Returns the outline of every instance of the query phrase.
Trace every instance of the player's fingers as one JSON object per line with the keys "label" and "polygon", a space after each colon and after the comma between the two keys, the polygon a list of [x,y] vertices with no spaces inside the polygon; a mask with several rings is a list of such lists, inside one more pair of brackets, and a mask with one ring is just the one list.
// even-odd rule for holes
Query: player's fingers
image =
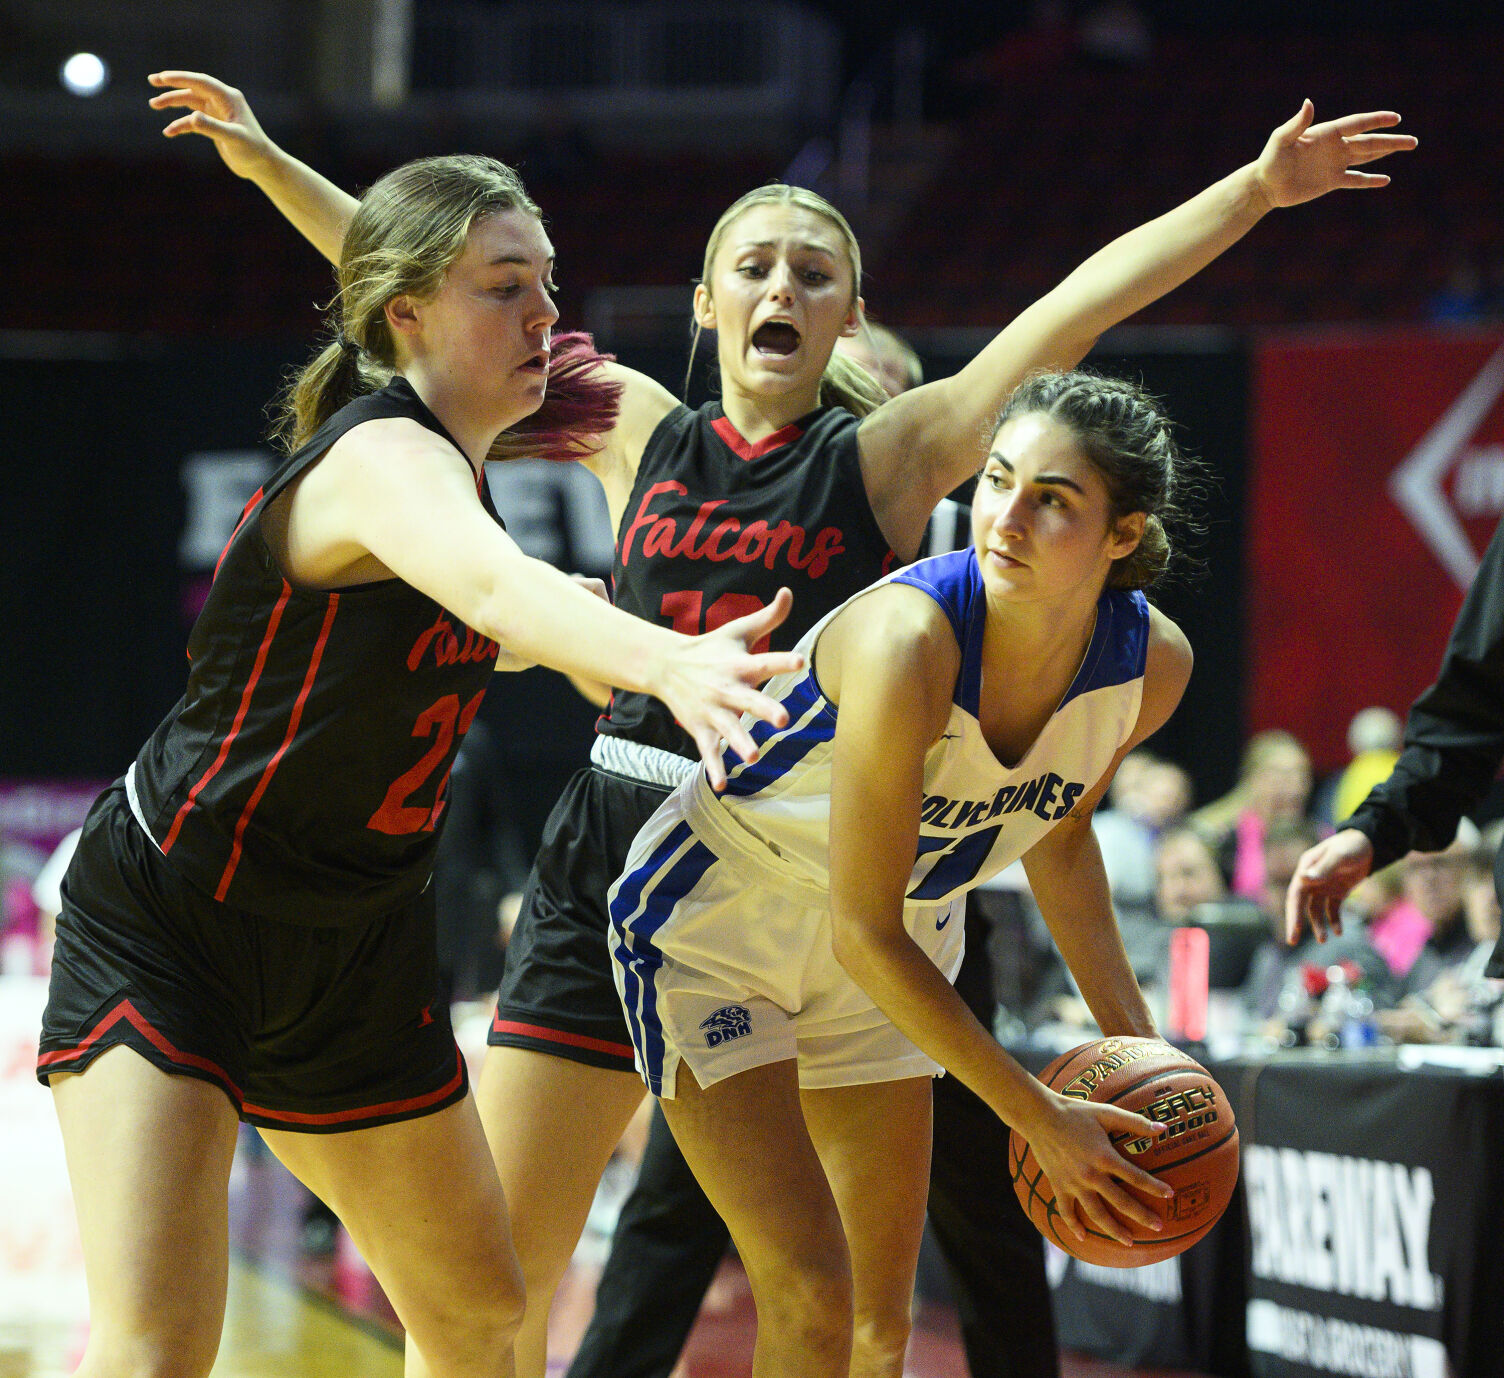
{"label": "player's fingers", "polygon": [[1309,899],[1303,881],[1298,872],[1287,889],[1284,919],[1284,939],[1287,944],[1294,945],[1300,936],[1305,919],[1305,910]]}
{"label": "player's fingers", "polygon": [[1110,1205],[1106,1192],[1112,1191],[1116,1197],[1127,1195],[1107,1185],[1102,1190],[1084,1193],[1076,1202],[1078,1211],[1089,1231],[1101,1234],[1122,1245],[1130,1246],[1135,1242],[1132,1230]]}
{"label": "player's fingers", "polygon": [[777,728],[785,727],[789,720],[788,710],[780,701],[755,691],[748,691],[743,695],[739,695],[732,701],[737,713],[748,713]]}
{"label": "player's fingers", "polygon": [[1341,186],[1345,189],[1374,189],[1386,186],[1390,183],[1390,177],[1382,174],[1361,173],[1349,170],[1341,178]]}
{"label": "player's fingers", "polygon": [[745,663],[738,676],[744,683],[755,685],[779,675],[797,672],[805,666],[804,655],[791,652],[764,652],[751,656]]}
{"label": "player's fingers", "polygon": [[760,754],[760,749],[750,735],[742,726],[739,719],[728,714],[712,724],[718,740],[724,740],[726,744],[742,761],[750,763],[756,761]]}
{"label": "player's fingers", "polygon": [[1348,164],[1361,164],[1398,152],[1409,151],[1418,146],[1418,140],[1411,136],[1387,135],[1360,135],[1345,138],[1343,142]]}
{"label": "player's fingers", "polygon": [[720,736],[714,729],[707,726],[702,726],[692,733],[709,782],[715,792],[719,793],[724,790],[726,783],[725,769],[720,750]]}
{"label": "player's fingers", "polygon": [[172,89],[149,98],[148,104],[151,109],[161,109],[179,107],[202,109],[206,103],[206,97],[190,89]]}
{"label": "player's fingers", "polygon": [[1057,1208],[1060,1221],[1064,1228],[1078,1240],[1084,1242],[1088,1236],[1088,1229],[1084,1223],[1078,1200],[1074,1197],[1061,1198],[1057,1195]]}
{"label": "player's fingers", "polygon": [[1164,1221],[1140,1193],[1130,1190],[1116,1182],[1108,1181],[1099,1191],[1098,1196],[1105,1205],[1118,1228],[1124,1231],[1126,1238],[1119,1236],[1123,1242],[1131,1244],[1135,1240],[1133,1227],[1154,1232],[1162,1232]]}
{"label": "player's fingers", "polygon": [[1282,144],[1293,142],[1306,132],[1314,119],[1314,104],[1307,98],[1294,116],[1276,129],[1273,137]]}
{"label": "player's fingers", "polygon": [[792,607],[792,593],[787,587],[782,587],[771,602],[754,612],[725,624],[727,630],[738,636],[749,646],[768,635],[786,619]]}
{"label": "player's fingers", "polygon": [[204,91],[227,98],[240,93],[218,79],[204,73],[175,69],[169,69],[147,75],[148,84],[159,86],[191,86],[203,88]]}
{"label": "player's fingers", "polygon": [[1371,130],[1393,127],[1401,122],[1401,115],[1392,111],[1371,111],[1356,113],[1326,121],[1312,129],[1312,134],[1334,132],[1344,137],[1364,134]]}
{"label": "player's fingers", "polygon": [[212,139],[219,138],[239,139],[244,137],[244,130],[237,125],[217,120],[201,111],[196,110],[171,122],[162,132],[169,138],[184,133],[196,133]]}

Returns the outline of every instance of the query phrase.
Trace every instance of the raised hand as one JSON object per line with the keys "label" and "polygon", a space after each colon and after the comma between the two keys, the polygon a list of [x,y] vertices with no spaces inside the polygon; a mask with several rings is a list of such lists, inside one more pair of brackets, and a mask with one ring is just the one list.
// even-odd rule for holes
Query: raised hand
{"label": "raised hand", "polygon": [[755,761],[759,751],[740,719],[746,712],[782,728],[789,718],[782,704],[754,688],[772,676],[800,670],[804,657],[791,652],[753,654],[751,650],[785,620],[792,606],[792,594],[784,587],[770,605],[704,635],[688,639],[666,658],[653,692],[664,701],[696,743],[712,786],[719,792],[727,781],[721,753],[721,739],[744,761]]}
{"label": "raised hand", "polygon": [[186,108],[190,113],[177,117],[162,130],[168,139],[184,134],[199,134],[212,140],[228,168],[239,177],[253,179],[260,173],[274,146],[264,133],[242,92],[207,74],[170,69],[148,75],[149,84],[170,88],[148,100],[152,109]]}
{"label": "raised hand", "polygon": [[1294,117],[1273,132],[1255,166],[1255,176],[1271,207],[1291,206],[1313,199],[1336,189],[1373,189],[1389,184],[1388,175],[1355,171],[1357,167],[1390,154],[1414,149],[1418,141],[1410,135],[1374,133],[1400,123],[1401,116],[1389,110],[1356,114],[1314,125],[1314,105],[1308,98]]}
{"label": "raised hand", "polygon": [[1308,923],[1314,938],[1324,942],[1328,936],[1342,933],[1341,903],[1352,889],[1370,873],[1373,857],[1372,844],[1362,832],[1349,828],[1336,833],[1306,851],[1300,858],[1286,895],[1285,940],[1292,945],[1299,940],[1303,925]]}

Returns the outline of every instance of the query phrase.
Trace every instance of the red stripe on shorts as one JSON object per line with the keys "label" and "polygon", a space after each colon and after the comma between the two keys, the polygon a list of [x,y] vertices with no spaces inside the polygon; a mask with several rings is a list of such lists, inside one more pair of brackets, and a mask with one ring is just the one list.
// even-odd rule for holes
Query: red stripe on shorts
{"label": "red stripe on shorts", "polygon": [[454,1076],[440,1088],[422,1095],[401,1100],[335,1112],[309,1113],[271,1109],[245,1103],[242,1108],[245,1114],[289,1124],[306,1125],[326,1125],[346,1123],[388,1115],[420,1110],[437,1102],[454,1093],[463,1082],[464,1066],[460,1053],[456,1048],[456,1070]]}
{"label": "red stripe on shorts", "polygon": [[531,1037],[614,1055],[629,1059],[633,1058],[634,1050],[630,1044],[623,1044],[535,1025],[503,1020],[497,1015],[493,1020],[493,1031]]}
{"label": "red stripe on shorts", "polygon": [[210,1073],[232,1092],[238,1103],[241,1096],[239,1088],[218,1065],[202,1057],[182,1051],[149,1024],[128,999],[124,999],[106,1014],[75,1048],[39,1055],[38,1068],[44,1069],[56,1063],[81,1057],[105,1034],[121,1020],[125,1020],[172,1063]]}

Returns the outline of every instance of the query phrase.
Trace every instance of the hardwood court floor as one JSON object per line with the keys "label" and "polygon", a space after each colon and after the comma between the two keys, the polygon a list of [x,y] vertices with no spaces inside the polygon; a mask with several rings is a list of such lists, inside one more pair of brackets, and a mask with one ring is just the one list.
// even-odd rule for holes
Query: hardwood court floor
{"label": "hardwood court floor", "polygon": [[[330,1256],[307,1257],[300,1244],[305,1193],[277,1162],[247,1134],[231,1182],[232,1257],[224,1338],[212,1378],[402,1378],[402,1332],[383,1294],[343,1236]],[[748,1378],[754,1321],[745,1275],[733,1261],[723,1267],[692,1334],[677,1378]],[[65,1378],[79,1361],[84,1335],[82,1327],[0,1328],[0,1378]],[[931,1304],[920,1310],[905,1378],[966,1378],[954,1312]],[[561,1378],[589,1315],[598,1269],[584,1249],[557,1298],[551,1330],[550,1376]],[[1062,1363],[1063,1378],[1196,1378],[1192,1375],[1153,1375],[1067,1354]]]}

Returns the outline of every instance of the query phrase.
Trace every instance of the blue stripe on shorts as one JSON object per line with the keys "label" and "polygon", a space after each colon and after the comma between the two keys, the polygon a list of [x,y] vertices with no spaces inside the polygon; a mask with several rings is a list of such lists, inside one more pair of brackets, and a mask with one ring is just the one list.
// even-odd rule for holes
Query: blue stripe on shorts
{"label": "blue stripe on shorts", "polygon": [[681,821],[642,865],[625,874],[609,907],[614,934],[613,957],[623,970],[623,1001],[629,1029],[650,1091],[656,1096],[662,1096],[664,1044],[657,1008],[656,976],[663,963],[663,953],[651,940],[672,915],[678,903],[693,889],[716,859],[715,854],[694,836],[688,824]]}

